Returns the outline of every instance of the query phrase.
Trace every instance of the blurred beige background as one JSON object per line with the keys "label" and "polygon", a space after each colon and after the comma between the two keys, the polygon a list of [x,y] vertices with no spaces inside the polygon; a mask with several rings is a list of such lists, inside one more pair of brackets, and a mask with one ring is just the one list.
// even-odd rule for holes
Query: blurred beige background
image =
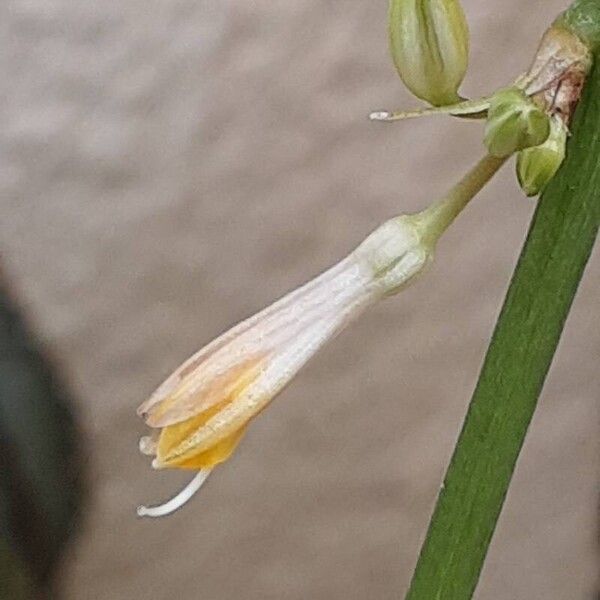
{"label": "blurred beige background", "polygon": [[[3,69],[0,249],[6,270],[33,326],[59,361],[79,399],[79,414],[88,444],[91,492],[84,528],[65,565],[64,586],[67,600],[197,599],[399,599],[405,589],[533,207],[517,190],[511,165],[486,189],[440,245],[436,265],[415,287],[380,305],[336,340],[252,426],[235,457],[216,472],[203,492],[184,510],[162,522],[137,520],[134,506],[167,498],[187,479],[180,473],[154,473],[136,448],[144,428],[134,409],[176,365],[215,335],[336,261],[385,218],[421,207],[445,190],[481,153],[481,125],[439,118],[395,125],[370,124],[365,117],[371,109],[415,105],[398,80],[386,52],[386,0],[212,0],[117,1],[13,0],[2,4]],[[597,575],[598,410],[600,333],[595,322],[600,290],[598,253],[590,264],[521,459],[477,593],[479,599],[592,599]],[[502,85],[526,66],[542,30],[567,0],[464,0],[472,32],[472,66],[463,91],[473,96]]]}

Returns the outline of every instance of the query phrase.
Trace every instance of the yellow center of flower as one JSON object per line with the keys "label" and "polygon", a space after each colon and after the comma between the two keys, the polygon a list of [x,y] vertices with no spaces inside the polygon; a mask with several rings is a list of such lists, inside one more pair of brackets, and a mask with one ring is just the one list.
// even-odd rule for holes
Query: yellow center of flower
{"label": "yellow center of flower", "polygon": [[244,359],[222,370],[202,363],[191,372],[180,375],[181,381],[161,402],[152,407],[146,417],[146,422],[150,427],[161,428],[179,423],[201,414],[215,406],[220,405],[238,394],[257,377],[267,356],[263,355],[254,355]]}
{"label": "yellow center of flower", "polygon": [[[246,427],[246,422],[242,423],[236,430],[227,437],[216,440],[214,445],[208,447],[204,444],[204,450],[197,452],[193,446],[183,453],[176,452],[181,444],[233,401],[256,380],[260,373],[263,360],[247,361],[230,370],[227,377],[219,378],[221,385],[219,390],[211,385],[208,389],[209,395],[213,401],[211,406],[183,421],[162,428],[158,442],[157,455],[159,466],[198,470],[205,468],[210,468],[228,459],[242,438]],[[197,406],[203,406],[207,404],[205,394],[201,394],[197,399]],[[214,403],[216,396],[220,396],[219,402]]]}
{"label": "yellow center of flower", "polygon": [[219,412],[228,401],[210,409],[199,415],[181,423],[163,428],[159,438],[157,450],[157,457],[160,464],[169,467],[198,470],[205,468],[210,468],[228,459],[235,449],[243,436],[246,427],[245,425],[226,438],[218,442],[208,450],[195,454],[193,450],[182,455],[172,457],[172,451],[177,448],[179,444],[207,422],[213,416]]}

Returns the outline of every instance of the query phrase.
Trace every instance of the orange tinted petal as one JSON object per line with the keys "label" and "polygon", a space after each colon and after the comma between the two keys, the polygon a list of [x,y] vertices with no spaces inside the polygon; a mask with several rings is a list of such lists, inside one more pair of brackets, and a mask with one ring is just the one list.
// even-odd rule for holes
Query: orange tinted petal
{"label": "orange tinted petal", "polygon": [[250,357],[232,366],[222,373],[213,377],[199,385],[193,374],[189,374],[171,394],[153,408],[146,416],[146,424],[155,428],[171,426],[178,423],[182,423],[217,406],[227,402],[240,393],[259,376],[267,356],[263,355]]}
{"label": "orange tinted petal", "polygon": [[194,455],[193,451],[177,457],[165,462],[165,466],[174,468],[198,470],[207,468],[211,468],[227,460],[231,455],[241,440],[246,430],[246,425],[233,434],[217,443],[210,449]]}
{"label": "orange tinted petal", "polygon": [[162,429],[157,446],[157,456],[159,463],[167,467],[198,470],[204,468],[210,468],[228,459],[239,443],[245,431],[245,425],[236,430],[227,437],[217,442],[212,446],[200,452],[194,452],[194,447],[182,454],[173,454],[179,445],[199,428],[205,425],[207,421],[217,414],[231,401],[231,396],[220,403],[183,422],[168,426]]}
{"label": "orange tinted petal", "polygon": [[195,431],[221,410],[227,401],[215,406],[210,409],[183,422],[168,426],[162,429],[158,442],[157,449],[157,456],[160,462],[168,462],[170,453]]}

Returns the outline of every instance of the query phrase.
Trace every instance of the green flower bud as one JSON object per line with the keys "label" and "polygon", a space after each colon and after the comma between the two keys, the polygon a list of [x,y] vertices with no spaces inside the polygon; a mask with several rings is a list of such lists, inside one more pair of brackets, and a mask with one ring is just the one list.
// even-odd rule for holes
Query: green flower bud
{"label": "green flower bud", "polygon": [[540,194],[557,172],[565,157],[568,131],[561,119],[554,117],[551,121],[551,131],[547,140],[542,144],[519,152],[517,162],[517,176],[521,187],[527,196],[535,196]]}
{"label": "green flower bud", "polygon": [[508,156],[517,151],[544,143],[550,134],[550,118],[542,109],[521,90],[516,88],[508,88],[497,93],[491,98],[486,125],[484,141],[489,153],[496,157]]}
{"label": "green flower bud", "polygon": [[389,34],[391,54],[397,70],[403,82],[413,94],[435,106],[453,104],[460,100],[457,91],[465,75],[468,63],[469,39],[468,26],[461,6],[458,0],[390,0],[389,13]]}

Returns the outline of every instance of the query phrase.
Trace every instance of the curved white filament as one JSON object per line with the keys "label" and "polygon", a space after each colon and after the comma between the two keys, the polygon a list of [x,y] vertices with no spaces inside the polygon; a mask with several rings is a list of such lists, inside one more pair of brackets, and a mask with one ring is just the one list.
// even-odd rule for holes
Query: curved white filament
{"label": "curved white filament", "polygon": [[160,517],[168,515],[176,511],[188,502],[192,497],[202,486],[210,474],[212,469],[201,469],[194,477],[177,495],[163,504],[149,507],[141,506],[137,507],[137,515],[141,517]]}

